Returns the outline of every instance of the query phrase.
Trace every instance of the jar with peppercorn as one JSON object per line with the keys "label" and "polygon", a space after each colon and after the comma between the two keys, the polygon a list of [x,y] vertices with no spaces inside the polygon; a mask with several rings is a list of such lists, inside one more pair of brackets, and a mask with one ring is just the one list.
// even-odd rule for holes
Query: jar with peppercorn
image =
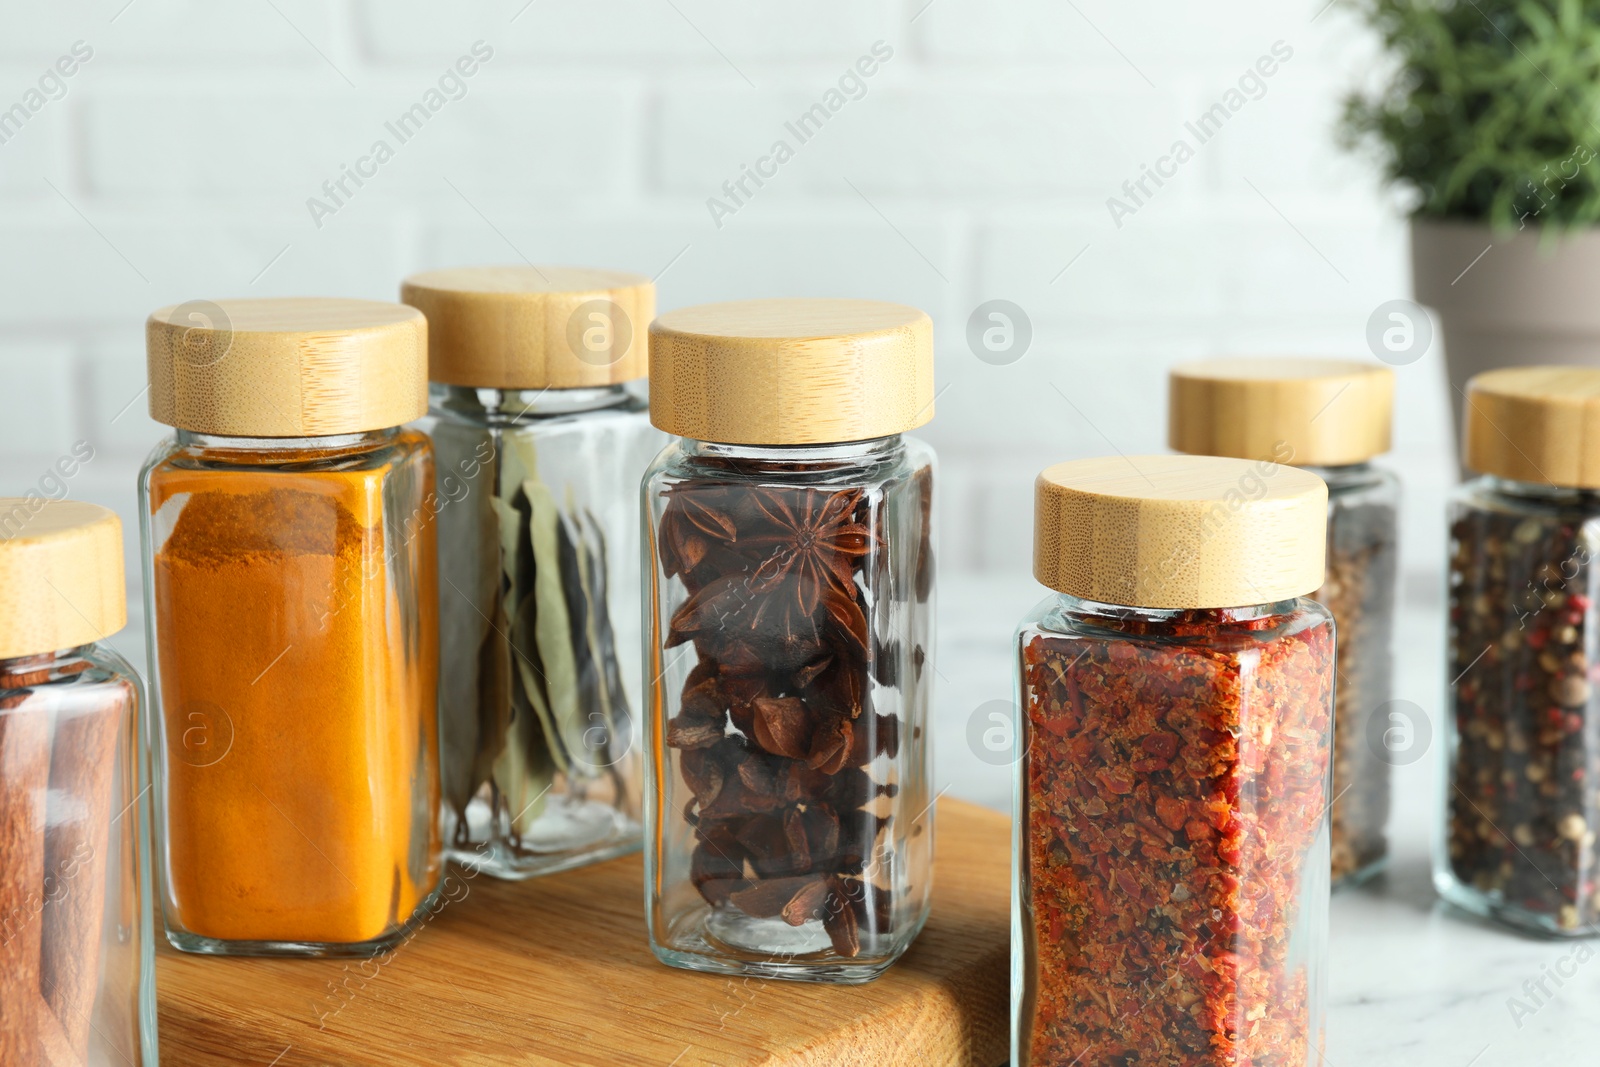
{"label": "jar with peppercorn", "polygon": [[446,844],[454,860],[499,877],[522,878],[559,871],[637,849],[641,843],[642,809],[640,616],[639,479],[667,438],[649,423],[644,388],[647,326],[654,314],[654,285],[642,276],[613,271],[529,266],[432,270],[404,280],[401,300],[425,313],[429,324],[430,415],[420,423],[435,447],[441,503],[437,516],[440,587],[440,746]]}
{"label": "jar with peppercorn", "polygon": [[1398,479],[1371,460],[1389,450],[1394,376],[1389,369],[1374,363],[1325,359],[1229,358],[1182,363],[1170,375],[1169,445],[1182,453],[1272,460],[1306,469],[1320,476],[1328,486],[1327,555],[1325,582],[1312,596],[1335,616],[1338,674],[1335,701],[1331,859],[1334,888],[1359,882],[1381,870],[1386,858],[1391,764],[1402,756],[1386,748],[1387,724],[1374,724],[1391,699],[1398,544],[1397,533]]}
{"label": "jar with peppercorn", "polygon": [[792,299],[706,305],[667,313],[651,326],[651,417],[656,426],[683,439],[665,448],[644,480],[646,657],[653,712],[647,720],[647,914],[653,950],[668,965],[708,971],[837,983],[869,981],[890,966],[916,938],[929,907],[933,818],[926,725],[932,674],[932,453],[905,433],[928,421],[933,409],[931,321],[918,309],[868,301]]}
{"label": "jar with peppercorn", "polygon": [[1595,606],[1600,570],[1594,564],[1600,549],[1600,369],[1573,367],[1527,367],[1482,373],[1468,382],[1463,419],[1464,465],[1479,476],[1459,488],[1451,503],[1448,666],[1452,715],[1440,846],[1435,855],[1435,883],[1446,900],[1517,928],[1560,936],[1600,934],[1600,853],[1595,846],[1600,814],[1600,622]]}
{"label": "jar with peppercorn", "polygon": [[114,512],[88,503],[46,500],[32,493],[26,498],[0,498],[0,1063],[10,1066],[123,1064],[132,1067],[157,1067],[156,1003],[145,784],[138,729],[143,690],[133,667],[102,641],[123,628],[126,616],[121,524]]}
{"label": "jar with peppercorn", "polygon": [[1283,464],[1218,457],[1155,456],[1071,461],[1044,470],[1036,483],[1035,576],[1054,591],[1018,631],[1019,714],[1013,910],[1013,1063],[1020,1067],[1062,1067],[1089,1062],[1191,1067],[1247,1063],[1306,1067],[1322,1048],[1329,882],[1330,756],[1334,682],[1334,625],[1328,610],[1304,597],[1323,583],[1327,491],[1316,475]]}

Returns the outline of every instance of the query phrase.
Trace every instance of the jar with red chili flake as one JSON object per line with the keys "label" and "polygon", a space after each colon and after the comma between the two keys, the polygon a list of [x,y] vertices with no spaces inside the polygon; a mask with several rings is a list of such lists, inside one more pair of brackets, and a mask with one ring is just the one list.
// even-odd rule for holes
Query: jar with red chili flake
{"label": "jar with red chili flake", "polygon": [[647,771],[646,896],[651,946],[662,963],[695,970],[832,983],[868,982],[894,963],[915,939],[929,911],[933,826],[926,724],[932,677],[932,453],[907,433],[932,413],[932,327],[927,314],[901,305],[845,300],[762,300],[684,308],[663,315],[651,326],[651,421],[681,438],[663,451],[644,479],[646,675],[650,680]]}
{"label": "jar with red chili flake", "polygon": [[1572,367],[1527,367],[1482,373],[1468,383],[1462,431],[1465,467],[1481,475],[1458,490],[1451,504],[1448,665],[1452,714],[1441,834],[1435,857],[1435,886],[1452,903],[1517,928],[1548,934],[1588,937],[1600,932],[1600,851],[1595,844],[1600,818],[1600,623],[1595,607],[1600,575],[1600,369]]}
{"label": "jar with red chili flake", "polygon": [[1271,463],[1190,455],[1083,460],[1048,468],[1036,483],[1035,576],[1055,592],[1018,631],[1020,717],[1013,926],[1013,1065],[1035,1067],[1138,1064],[1142,1067],[1298,1067],[1318,1063],[1322,1046],[1329,884],[1330,760],[1334,680],[1334,623],[1327,609],[1305,597],[1323,583],[1327,489],[1315,474]]}

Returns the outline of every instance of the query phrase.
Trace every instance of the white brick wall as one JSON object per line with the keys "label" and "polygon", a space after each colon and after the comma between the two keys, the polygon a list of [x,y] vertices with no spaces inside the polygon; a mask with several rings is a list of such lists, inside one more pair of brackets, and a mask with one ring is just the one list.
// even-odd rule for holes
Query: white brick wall
{"label": "white brick wall", "polygon": [[[1064,456],[1162,448],[1164,369],[1177,359],[1233,352],[1364,354],[1364,322],[1378,302],[1409,293],[1404,232],[1362,162],[1340,152],[1331,133],[1343,91],[1369,75],[1372,43],[1321,0],[1249,0],[1223,9],[1173,0],[826,0],[795,6],[748,0],[284,0],[229,5],[182,0],[71,0],[9,5],[0,14],[0,110],[18,101],[77,40],[95,54],[0,152],[0,376],[11,411],[0,423],[0,491],[21,492],[77,437],[98,449],[72,491],[132,513],[134,471],[160,432],[142,406],[142,318],[157,305],[202,296],[319,293],[392,299],[401,276],[422,267],[528,258],[661,272],[661,306],[774,293],[873,296],[925,306],[937,321],[942,395],[930,436],[944,456],[944,542],[950,567],[1025,570],[1032,474]],[[1438,353],[1402,371],[1396,463],[1412,485],[1406,558],[1417,575],[1436,573],[1441,552],[1437,506],[1450,470]],[[319,229],[305,206],[479,39],[495,50],[465,88]],[[734,214],[715,224],[705,202],[752,163],[877,40],[895,50],[852,99]],[[1156,160],[1278,40],[1295,53],[1148,203],[1115,227],[1105,202]],[[987,366],[966,349],[965,322],[978,302],[1013,299],[1034,321],[1033,349],[1015,366]]]}

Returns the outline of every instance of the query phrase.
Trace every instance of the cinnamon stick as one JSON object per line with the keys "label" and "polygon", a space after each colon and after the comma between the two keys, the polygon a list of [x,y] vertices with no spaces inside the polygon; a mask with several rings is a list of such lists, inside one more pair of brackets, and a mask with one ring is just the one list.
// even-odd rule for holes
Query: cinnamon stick
{"label": "cinnamon stick", "polygon": [[126,706],[120,689],[103,697],[79,698],[59,708],[50,771],[50,817],[45,836],[45,871],[52,882],[43,915],[40,986],[79,1061],[88,1057],[92,1017],[98,990],[112,803],[112,787],[116,769],[116,746]]}
{"label": "cinnamon stick", "polygon": [[38,1028],[41,1050],[40,1067],[82,1067],[86,1061],[75,1053],[53,1009],[38,994],[34,994],[33,1010],[39,1023]]}
{"label": "cinnamon stick", "polygon": [[41,1056],[39,974],[42,923],[40,915],[44,874],[44,834],[51,751],[51,720],[47,704],[23,690],[0,698],[0,1063],[22,1065],[38,1064]]}

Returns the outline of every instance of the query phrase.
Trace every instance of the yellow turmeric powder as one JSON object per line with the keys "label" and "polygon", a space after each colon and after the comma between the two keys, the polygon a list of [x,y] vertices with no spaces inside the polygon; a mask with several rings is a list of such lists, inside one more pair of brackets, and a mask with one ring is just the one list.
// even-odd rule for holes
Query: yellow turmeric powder
{"label": "yellow turmeric powder", "polygon": [[169,933],[181,947],[228,951],[278,945],[368,948],[399,932],[438,884],[440,847],[436,704],[437,640],[432,458],[422,434],[400,431],[337,449],[223,448],[182,441],[149,469],[147,506],[153,553],[151,602],[161,724],[160,857]]}

